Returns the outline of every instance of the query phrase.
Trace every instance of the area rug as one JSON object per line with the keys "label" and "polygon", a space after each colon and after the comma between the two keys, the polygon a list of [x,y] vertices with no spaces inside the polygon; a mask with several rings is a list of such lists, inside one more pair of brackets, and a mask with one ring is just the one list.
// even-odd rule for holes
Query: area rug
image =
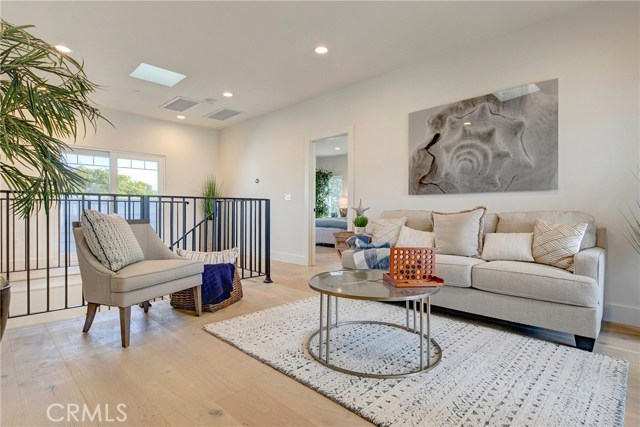
{"label": "area rug", "polygon": [[[339,373],[314,361],[304,344],[306,337],[318,328],[319,314],[319,297],[314,297],[207,325],[206,331],[318,392],[375,424],[385,426],[622,426],[624,419],[628,365],[626,361],[567,347],[501,330],[472,324],[442,316],[432,316],[432,336],[443,348],[441,363],[429,371],[405,379],[370,379]],[[332,361],[360,370],[389,372],[410,367],[417,359],[416,335],[396,329],[370,325],[355,325],[337,328],[331,335]],[[374,302],[340,299],[339,321],[373,320],[404,324],[405,312],[402,307]],[[317,347],[317,340],[310,345]]]}

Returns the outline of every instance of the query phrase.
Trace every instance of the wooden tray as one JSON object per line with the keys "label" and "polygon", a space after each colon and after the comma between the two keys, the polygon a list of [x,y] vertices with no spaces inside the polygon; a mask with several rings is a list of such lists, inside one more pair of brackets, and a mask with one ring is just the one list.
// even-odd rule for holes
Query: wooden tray
{"label": "wooden tray", "polygon": [[389,273],[384,273],[383,278],[384,282],[396,287],[436,287],[445,285],[444,279],[432,275],[428,275],[426,279],[406,281],[400,281],[395,279],[391,277]]}

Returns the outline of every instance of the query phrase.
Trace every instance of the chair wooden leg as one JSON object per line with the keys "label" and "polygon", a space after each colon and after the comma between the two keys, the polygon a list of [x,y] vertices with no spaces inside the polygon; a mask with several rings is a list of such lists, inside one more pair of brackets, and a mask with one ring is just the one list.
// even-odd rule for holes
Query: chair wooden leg
{"label": "chair wooden leg", "polygon": [[83,333],[84,333],[88,332],[94,320],[99,304],[93,303],[88,303],[87,308],[87,312],[85,321],[83,329]]}
{"label": "chair wooden leg", "polygon": [[201,286],[199,285],[194,287],[193,288],[193,293],[195,306],[196,314],[197,316],[201,316],[202,310],[202,303]]}
{"label": "chair wooden leg", "polygon": [[149,308],[151,305],[149,301],[144,301],[142,304],[142,308],[143,308],[145,313],[148,313],[149,309]]}
{"label": "chair wooden leg", "polygon": [[119,307],[120,321],[121,335],[122,347],[125,348],[129,346],[130,340],[130,330],[131,310],[131,306],[127,307]]}

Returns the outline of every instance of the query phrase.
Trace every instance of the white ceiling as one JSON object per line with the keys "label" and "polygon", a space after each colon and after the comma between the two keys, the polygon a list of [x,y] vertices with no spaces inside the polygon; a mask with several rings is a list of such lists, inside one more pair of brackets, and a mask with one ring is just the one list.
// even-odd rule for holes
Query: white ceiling
{"label": "white ceiling", "polygon": [[[186,111],[183,123],[218,129],[319,95],[328,91],[426,59],[442,51],[460,49],[489,38],[510,32],[582,6],[586,2],[359,2],[219,2],[145,1],[61,2],[3,1],[0,13],[5,20],[14,24],[35,24],[34,34],[53,44],[66,44],[74,50],[73,56],[84,60],[86,74],[104,88],[92,98],[101,106],[155,118],[179,122],[175,113],[157,108],[178,95],[200,101],[215,99]],[[187,75],[186,79],[171,88],[141,81],[128,76],[142,62],[165,68]],[[242,114],[222,122],[202,118],[206,114],[224,107],[240,110]],[[329,48],[328,55],[320,56],[312,51],[321,43]],[[222,92],[229,90],[235,94],[231,99],[222,98]]]}
{"label": "white ceiling", "polygon": [[[348,143],[346,134],[327,138],[320,140],[314,141],[314,150],[316,157],[329,157],[343,155],[348,155]],[[340,150],[336,150],[337,147]]]}

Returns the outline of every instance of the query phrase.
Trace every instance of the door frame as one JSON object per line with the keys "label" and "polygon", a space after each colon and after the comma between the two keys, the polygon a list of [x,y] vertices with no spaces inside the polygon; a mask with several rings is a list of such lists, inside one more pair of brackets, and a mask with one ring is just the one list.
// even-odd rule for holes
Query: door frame
{"label": "door frame", "polygon": [[[308,138],[305,147],[306,154],[305,167],[306,172],[305,185],[307,189],[305,192],[306,217],[307,241],[307,252],[305,257],[306,265],[311,266],[316,265],[315,252],[315,178],[316,162],[315,143],[335,136],[346,135],[348,148],[347,153],[347,187],[349,204],[353,204],[353,200],[356,200],[355,185],[355,150],[354,131],[353,126],[345,128],[322,132]],[[348,207],[347,216],[348,228],[351,229],[352,212]]]}

